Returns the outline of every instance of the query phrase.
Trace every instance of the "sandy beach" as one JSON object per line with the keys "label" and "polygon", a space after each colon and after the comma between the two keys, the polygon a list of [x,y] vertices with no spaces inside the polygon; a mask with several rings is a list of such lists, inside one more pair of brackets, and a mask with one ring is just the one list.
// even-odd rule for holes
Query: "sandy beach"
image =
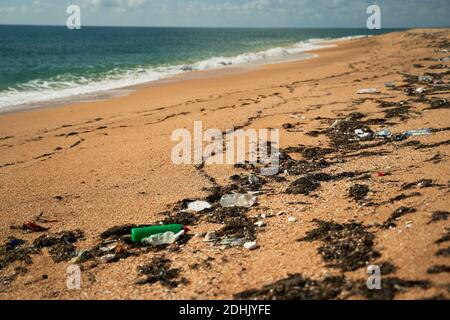
{"label": "sandy beach", "polygon": [[[0,299],[406,299],[448,299],[450,295],[450,202],[448,198],[450,189],[450,71],[449,66],[450,30],[446,29],[413,30],[339,42],[333,47],[311,52],[319,56],[312,59],[267,65],[232,73],[217,72],[206,77],[141,86],[128,95],[107,100],[4,114],[0,114]],[[278,175],[263,177],[252,165],[174,165],[171,159],[173,130],[184,128],[193,131],[194,121],[202,121],[204,129],[280,129],[281,168]],[[131,225],[147,225],[160,223],[182,223],[192,229],[182,240],[169,246],[154,248],[132,245],[127,238]],[[220,195],[233,192],[260,191],[257,204],[249,208],[222,209],[218,202]],[[68,263],[80,249],[90,250],[90,257],[78,264],[81,269],[81,288],[73,291],[67,288]],[[259,248],[252,250],[203,241],[207,232],[216,232],[218,236],[256,241]],[[380,266],[382,289],[370,291],[366,287],[369,265]],[[185,211],[188,200],[207,200],[213,208],[198,213]],[[30,221],[49,230],[36,232],[24,229],[22,225]],[[402,134],[409,130],[428,128],[425,135]],[[10,237],[26,241],[9,250]],[[356,94],[359,89],[377,88],[376,93]],[[115,254],[117,259],[104,263],[104,254]],[[375,135],[383,129],[391,131],[389,136]],[[248,176],[258,176],[258,183],[250,183]]]}

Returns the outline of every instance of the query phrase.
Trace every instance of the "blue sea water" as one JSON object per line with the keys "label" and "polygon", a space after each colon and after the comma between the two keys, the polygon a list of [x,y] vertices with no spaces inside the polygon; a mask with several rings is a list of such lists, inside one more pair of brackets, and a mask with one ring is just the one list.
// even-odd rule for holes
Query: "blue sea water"
{"label": "blue sea water", "polygon": [[0,26],[0,111],[13,109],[17,106],[105,91],[162,79],[190,71],[215,69],[252,62],[262,62],[276,58],[287,58],[307,50],[320,47],[322,40],[379,34],[396,30],[388,29],[373,31],[362,29],[246,29],[168,28],[86,27],[79,30],[69,30],[64,27],[42,26]]}

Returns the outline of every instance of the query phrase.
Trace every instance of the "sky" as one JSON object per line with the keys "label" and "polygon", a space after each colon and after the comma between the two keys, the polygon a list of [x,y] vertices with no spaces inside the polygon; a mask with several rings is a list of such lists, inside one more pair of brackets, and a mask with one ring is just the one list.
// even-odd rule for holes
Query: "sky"
{"label": "sky", "polygon": [[364,28],[368,17],[366,10],[369,5],[376,4],[380,6],[382,28],[438,27],[450,26],[450,0],[0,0],[0,24],[51,25],[64,25],[68,16],[66,9],[70,4],[80,5],[82,26],[96,25],[103,26],[132,26],[217,27],[254,27],[343,28],[347,27]]}

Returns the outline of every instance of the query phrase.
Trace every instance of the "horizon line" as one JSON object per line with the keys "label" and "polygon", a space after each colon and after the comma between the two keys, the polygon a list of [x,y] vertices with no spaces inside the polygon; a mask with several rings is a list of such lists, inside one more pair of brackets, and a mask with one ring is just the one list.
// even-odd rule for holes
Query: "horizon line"
{"label": "horizon line", "polygon": [[[103,28],[190,28],[207,29],[205,28],[214,29],[212,28],[221,29],[367,29],[366,27],[300,27],[280,26],[276,27],[262,26],[238,26],[234,27],[224,26],[157,26],[159,25],[151,26],[144,26],[122,25],[82,25],[81,28],[85,27],[90,28],[100,27]],[[414,26],[402,27],[389,26],[376,30],[367,30],[372,31],[381,31],[385,29],[439,29],[450,28],[450,26]],[[23,24],[19,23],[7,24],[1,24],[0,22],[0,26],[13,26],[36,27],[67,27],[63,24]]]}

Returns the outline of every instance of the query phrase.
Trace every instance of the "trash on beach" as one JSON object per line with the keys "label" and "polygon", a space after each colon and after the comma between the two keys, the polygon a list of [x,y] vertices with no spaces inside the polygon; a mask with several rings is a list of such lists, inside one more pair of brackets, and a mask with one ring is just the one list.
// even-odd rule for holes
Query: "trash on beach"
{"label": "trash on beach", "polygon": [[256,221],[258,222],[254,223],[254,225],[261,228],[261,227],[266,226],[266,222],[262,221]]}
{"label": "trash on beach", "polygon": [[221,206],[225,208],[236,207],[242,207],[249,208],[253,206],[256,202],[258,198],[251,193],[246,193],[248,194],[233,194],[223,195],[220,201]]}
{"label": "trash on beach", "polygon": [[396,86],[394,82],[386,82],[385,85],[386,88],[392,88]]}
{"label": "trash on beach", "polygon": [[418,77],[418,81],[421,82],[432,83],[433,81],[433,77],[428,75],[422,75]]}
{"label": "trash on beach", "polygon": [[428,128],[424,128],[422,129],[417,129],[409,130],[404,133],[407,137],[418,136],[422,136],[429,135],[431,134],[431,130]]}
{"label": "trash on beach", "polygon": [[406,131],[406,132],[394,135],[393,135],[392,139],[395,141],[402,141],[414,136],[424,136],[431,135],[431,129],[427,128],[424,128],[420,129],[414,129]]}
{"label": "trash on beach", "polygon": [[131,231],[131,238],[132,242],[137,243],[141,243],[142,239],[149,238],[150,236],[167,232],[172,232],[176,234],[183,230],[187,233],[190,229],[180,224],[169,224],[169,225],[147,226],[149,227],[133,228]]}
{"label": "trash on beach", "polygon": [[445,57],[438,60],[442,62],[446,62],[450,61],[450,57]]}
{"label": "trash on beach", "polygon": [[259,185],[261,183],[261,179],[255,175],[251,174],[248,178],[249,183],[253,185]]}
{"label": "trash on beach", "polygon": [[35,223],[30,221],[25,223],[21,226],[17,227],[18,226],[13,226],[10,228],[15,229],[20,229],[28,231],[37,232],[44,232],[49,230],[49,228],[44,227]]}
{"label": "trash on beach", "polygon": [[382,130],[377,132],[376,135],[377,137],[384,138],[388,138],[392,136],[392,134],[390,130],[388,129],[384,129]]}
{"label": "trash on beach", "polygon": [[101,262],[106,264],[107,263],[114,262],[117,258],[118,257],[114,254],[109,254],[102,256],[100,259]]}
{"label": "trash on beach", "polygon": [[197,212],[200,212],[206,209],[210,209],[212,205],[205,201],[196,201],[188,203],[187,208],[189,210]]}
{"label": "trash on beach", "polygon": [[239,247],[244,245],[244,240],[240,238],[225,238],[220,241],[220,245],[234,247]]}
{"label": "trash on beach", "polygon": [[153,246],[157,246],[173,244],[174,243],[178,240],[185,234],[185,230],[181,230],[181,231],[175,234],[174,232],[170,231],[153,235],[147,238],[142,239],[141,242],[144,245]]}
{"label": "trash on beach", "polygon": [[72,258],[69,262],[71,264],[76,264],[81,263],[87,260],[89,257],[88,251],[83,249],[79,251],[76,257]]}
{"label": "trash on beach", "polygon": [[376,94],[381,92],[378,89],[374,88],[369,88],[367,89],[361,89],[357,91],[357,94]]}
{"label": "trash on beach", "polygon": [[372,135],[372,133],[371,132],[367,132],[362,129],[357,129],[354,131],[357,136],[362,139],[370,138]]}
{"label": "trash on beach", "polygon": [[426,90],[425,88],[421,87],[420,87],[416,89],[416,92],[420,94],[424,93]]}
{"label": "trash on beach", "polygon": [[217,240],[218,239],[216,233],[214,232],[207,232],[203,241],[206,242],[212,242]]}
{"label": "trash on beach", "polygon": [[244,248],[248,250],[254,250],[258,248],[258,246],[256,242],[248,242],[244,243]]}
{"label": "trash on beach", "polygon": [[296,218],[291,216],[291,217],[288,218],[288,222],[293,223],[297,221],[297,219]]}
{"label": "trash on beach", "polygon": [[378,172],[377,175],[379,177],[385,177],[386,175],[386,173],[384,172]]}
{"label": "trash on beach", "polygon": [[8,238],[8,240],[5,245],[6,250],[9,251],[13,250],[17,247],[20,246],[26,242],[24,240],[13,237],[10,238]]}

